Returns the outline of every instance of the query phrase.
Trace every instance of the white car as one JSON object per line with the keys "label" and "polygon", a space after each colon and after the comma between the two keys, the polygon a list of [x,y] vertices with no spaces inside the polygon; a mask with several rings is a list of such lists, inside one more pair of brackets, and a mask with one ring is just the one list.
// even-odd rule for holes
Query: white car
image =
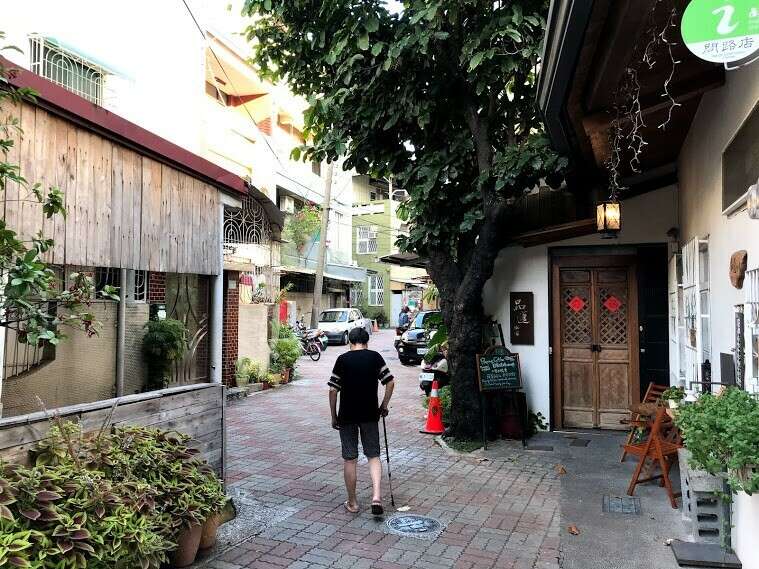
{"label": "white car", "polygon": [[363,317],[362,313],[357,308],[336,308],[322,311],[319,318],[318,328],[326,333],[329,341],[338,343],[344,345],[348,343],[348,336],[351,330],[358,328],[364,328],[371,336],[372,330],[372,321]]}

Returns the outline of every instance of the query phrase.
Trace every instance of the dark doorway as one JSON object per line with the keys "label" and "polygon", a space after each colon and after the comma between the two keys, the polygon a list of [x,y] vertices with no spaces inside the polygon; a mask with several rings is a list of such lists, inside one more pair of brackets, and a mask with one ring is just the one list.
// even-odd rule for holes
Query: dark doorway
{"label": "dark doorway", "polygon": [[651,381],[663,385],[669,385],[668,295],[667,282],[667,245],[658,244],[638,247],[638,302],[640,334],[639,345],[640,349],[639,360],[641,398],[643,396],[648,385]]}

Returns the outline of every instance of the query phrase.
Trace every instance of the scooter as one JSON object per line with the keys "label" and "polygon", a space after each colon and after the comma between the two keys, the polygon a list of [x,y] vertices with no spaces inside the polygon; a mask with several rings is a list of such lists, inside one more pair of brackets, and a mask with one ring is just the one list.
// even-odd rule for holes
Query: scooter
{"label": "scooter", "polygon": [[313,361],[318,361],[327,344],[327,338],[325,333],[318,329],[307,329],[305,325],[301,321],[296,321],[295,332],[300,341],[302,353],[309,356]]}
{"label": "scooter", "polygon": [[423,362],[422,367],[422,371],[419,376],[419,381],[420,389],[424,392],[426,396],[430,395],[433,381],[437,380],[439,389],[450,384],[450,379],[447,359],[442,353],[438,353],[433,359],[431,363]]}

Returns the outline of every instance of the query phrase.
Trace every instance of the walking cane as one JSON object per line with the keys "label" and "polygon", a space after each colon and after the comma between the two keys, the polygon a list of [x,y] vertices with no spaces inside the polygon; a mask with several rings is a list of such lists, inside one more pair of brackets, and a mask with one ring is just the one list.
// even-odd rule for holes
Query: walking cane
{"label": "walking cane", "polygon": [[385,441],[386,457],[388,474],[389,486],[392,507],[395,508],[394,495],[393,497],[392,480],[391,473],[389,452],[387,434],[385,416],[383,415],[382,417],[384,436]]}

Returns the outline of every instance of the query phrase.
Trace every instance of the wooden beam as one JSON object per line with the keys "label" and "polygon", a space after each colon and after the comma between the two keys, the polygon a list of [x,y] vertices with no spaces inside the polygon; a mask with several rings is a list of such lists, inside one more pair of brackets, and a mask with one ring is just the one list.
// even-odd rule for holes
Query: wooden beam
{"label": "wooden beam", "polygon": [[525,247],[529,247],[581,236],[593,234],[597,231],[596,222],[595,218],[589,218],[547,227],[537,231],[523,233],[514,237],[513,241]]}

